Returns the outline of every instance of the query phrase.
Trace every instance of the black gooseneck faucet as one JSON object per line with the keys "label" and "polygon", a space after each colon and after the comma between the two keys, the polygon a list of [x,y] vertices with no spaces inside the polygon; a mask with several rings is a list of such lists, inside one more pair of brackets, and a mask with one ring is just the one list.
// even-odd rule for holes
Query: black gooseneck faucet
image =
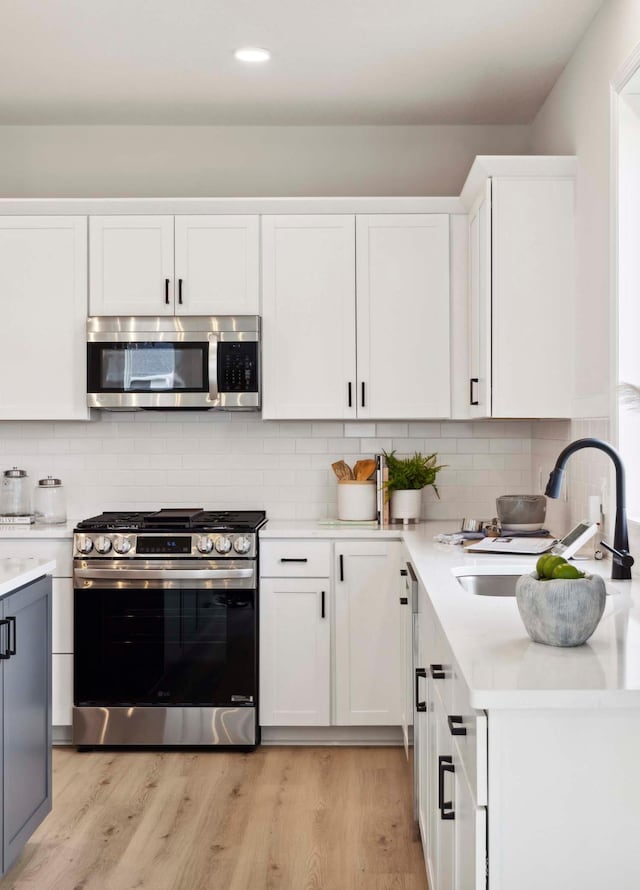
{"label": "black gooseneck faucet", "polygon": [[634,560],[628,549],[628,531],[626,513],[625,486],[625,471],[620,455],[610,444],[596,438],[587,437],[576,440],[562,450],[550,475],[545,491],[546,496],[556,498],[560,495],[567,460],[576,451],[586,448],[593,448],[603,451],[611,458],[615,466],[616,484],[616,514],[613,547],[601,541],[602,546],[612,553],[612,580],[630,580]]}

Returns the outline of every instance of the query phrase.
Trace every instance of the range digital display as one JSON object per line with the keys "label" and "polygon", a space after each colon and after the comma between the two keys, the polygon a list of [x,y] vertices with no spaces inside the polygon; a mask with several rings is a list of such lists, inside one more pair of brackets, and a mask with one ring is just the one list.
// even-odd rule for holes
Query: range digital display
{"label": "range digital display", "polygon": [[191,554],[191,536],[138,536],[136,544],[136,553],[139,555],[187,555]]}

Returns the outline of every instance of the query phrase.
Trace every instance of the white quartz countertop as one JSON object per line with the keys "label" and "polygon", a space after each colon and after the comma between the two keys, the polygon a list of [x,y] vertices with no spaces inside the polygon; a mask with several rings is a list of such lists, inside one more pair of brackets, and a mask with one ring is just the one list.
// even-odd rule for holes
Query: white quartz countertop
{"label": "white quartz countertop", "polygon": [[593,636],[583,646],[572,648],[552,647],[530,641],[520,617],[515,598],[472,595],[461,587],[452,570],[490,570],[509,574],[530,572],[535,567],[536,557],[465,553],[461,546],[435,543],[433,538],[437,533],[458,530],[459,522],[425,522],[405,531],[401,526],[383,530],[363,527],[321,526],[313,522],[277,522],[270,522],[260,533],[261,539],[295,537],[303,538],[374,539],[402,539],[417,575],[425,587],[453,653],[457,668],[470,690],[472,706],[479,709],[502,708],[547,708],[640,707],[640,580],[610,582],[611,565],[609,561],[576,563],[582,570],[603,575],[607,584],[608,596],[604,615]]}
{"label": "white quartz countertop", "polygon": [[18,588],[47,574],[52,574],[55,568],[55,561],[33,557],[27,558],[0,558],[0,597],[7,595]]}

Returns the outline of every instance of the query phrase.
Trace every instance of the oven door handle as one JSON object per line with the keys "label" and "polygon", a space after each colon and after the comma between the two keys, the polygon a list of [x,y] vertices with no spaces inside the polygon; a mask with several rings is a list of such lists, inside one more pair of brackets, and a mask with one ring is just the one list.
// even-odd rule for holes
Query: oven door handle
{"label": "oven door handle", "polygon": [[208,355],[209,401],[217,405],[219,401],[218,374],[218,333],[210,333],[207,335],[208,341]]}
{"label": "oven door handle", "polygon": [[198,580],[224,580],[249,579],[254,577],[254,568],[238,569],[191,569],[187,570],[173,569],[111,569],[87,568],[87,569],[74,569],[74,577],[85,579],[136,580],[142,581],[147,580],[181,580],[185,581]]}

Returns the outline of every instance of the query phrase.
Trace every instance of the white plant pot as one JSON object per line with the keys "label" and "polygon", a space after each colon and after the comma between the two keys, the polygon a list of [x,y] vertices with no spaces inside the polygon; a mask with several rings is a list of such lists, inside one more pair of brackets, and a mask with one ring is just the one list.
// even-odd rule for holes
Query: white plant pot
{"label": "white plant pot", "polygon": [[422,489],[416,490],[396,490],[391,493],[391,519],[401,520],[405,523],[412,519],[419,519],[421,515],[422,493]]}

